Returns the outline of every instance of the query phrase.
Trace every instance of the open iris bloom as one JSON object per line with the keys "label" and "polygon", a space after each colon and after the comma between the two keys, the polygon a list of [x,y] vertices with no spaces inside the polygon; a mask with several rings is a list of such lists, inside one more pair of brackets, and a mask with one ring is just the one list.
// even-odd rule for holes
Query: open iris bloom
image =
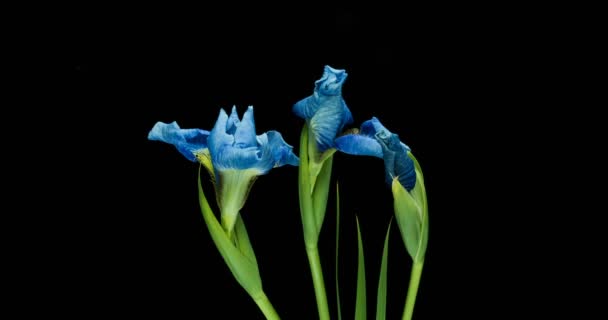
{"label": "open iris bloom", "polygon": [[166,124],[158,121],[149,133],[148,138],[172,144],[189,160],[201,163],[209,172],[214,183],[217,202],[221,212],[221,227],[212,211],[202,190],[199,173],[199,195],[202,211],[213,240],[236,279],[251,296],[269,319],[278,319],[278,316],[262,290],[261,282],[256,259],[240,214],[252,184],[258,176],[266,174],[270,169],[288,164],[297,166],[300,160],[292,151],[292,147],[285,142],[279,132],[269,131],[261,135],[256,135],[253,113],[253,107],[249,107],[241,120],[238,116],[234,106],[230,116],[222,109],[214,126],[211,131],[196,129],[181,129],[176,122]]}
{"label": "open iris bloom", "polygon": [[335,140],[337,149],[347,154],[373,156],[384,160],[386,178],[387,182],[391,187],[394,199],[394,210],[396,219],[406,248],[413,261],[412,273],[404,313],[404,319],[411,319],[426,250],[428,238],[428,215],[426,194],[423,175],[421,168],[409,147],[400,141],[398,135],[392,133],[382,125],[376,117],[362,123],[359,132],[342,136]]}
{"label": "open iris bloom", "polygon": [[335,137],[343,130],[344,126],[353,122],[351,113],[342,97],[342,87],[347,77],[347,73],[343,70],[335,69],[325,65],[323,76],[315,82],[313,94],[297,102],[293,107],[293,112],[298,116],[306,120],[301,136],[300,145],[299,191],[300,207],[306,249],[312,274],[320,319],[329,319],[329,313],[323,277],[318,250],[318,238],[323,222],[325,214],[332,168],[333,155],[336,151],[334,141]]}
{"label": "open iris bloom", "polygon": [[228,234],[232,234],[236,220],[240,210],[243,206],[255,178],[268,172],[272,168],[288,164],[298,166],[299,158],[292,152],[292,147],[285,142],[279,132],[272,131],[256,136],[253,107],[249,107],[240,121],[234,106],[230,116],[222,109],[211,132],[199,129],[180,129],[176,122],[168,124],[158,122],[150,132],[148,138],[172,144],[188,159],[192,161],[197,161],[204,165],[214,179],[218,204],[220,208],[222,225]]}

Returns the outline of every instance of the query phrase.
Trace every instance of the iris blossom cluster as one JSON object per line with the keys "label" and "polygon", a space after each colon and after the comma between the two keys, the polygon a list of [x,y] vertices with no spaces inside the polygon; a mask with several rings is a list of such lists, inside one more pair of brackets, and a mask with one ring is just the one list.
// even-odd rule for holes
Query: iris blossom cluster
{"label": "iris blossom cluster", "polygon": [[[298,181],[300,208],[306,253],[309,261],[320,319],[329,319],[330,315],[318,248],[318,244],[327,205],[334,153],[338,151],[351,155],[376,157],[383,160],[386,180],[393,194],[395,218],[406,248],[413,262],[409,287],[403,315],[403,319],[411,319],[425,256],[428,237],[428,215],[426,193],[421,167],[408,146],[400,140],[398,135],[390,131],[375,117],[362,123],[359,129],[345,129],[355,121],[342,95],[343,86],[348,75],[345,71],[326,66],[322,75],[315,83],[312,94],[295,103],[292,108],[295,115],[305,120],[299,144],[299,157],[294,154],[293,147],[285,142],[278,131],[269,131],[257,136],[252,106],[248,108],[240,119],[234,106],[229,116],[222,108],[211,131],[200,129],[182,129],[176,122],[155,124],[148,135],[148,139],[172,144],[186,159],[198,163],[207,170],[213,182],[220,222],[207,201],[199,179],[199,198],[203,215],[213,240],[235,278],[253,299],[268,319],[279,319],[278,314],[263,291],[256,258],[243,221],[240,216],[251,188],[256,178],[266,174],[273,168],[289,165],[299,167]],[[385,307],[379,298],[377,315],[381,315]]]}

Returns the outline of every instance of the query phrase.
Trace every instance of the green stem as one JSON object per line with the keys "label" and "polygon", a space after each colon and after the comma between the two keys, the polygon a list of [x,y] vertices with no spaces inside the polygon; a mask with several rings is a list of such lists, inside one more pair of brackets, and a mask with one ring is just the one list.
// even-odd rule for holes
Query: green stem
{"label": "green stem", "polygon": [[403,320],[411,320],[412,318],[415,303],[418,289],[423,268],[424,260],[419,262],[414,262],[412,267],[409,286],[406,299],[405,307],[403,315]]}
{"label": "green stem", "polygon": [[272,320],[280,320],[280,318],[276,311],[268,299],[266,295],[262,292],[261,296],[260,296],[255,299],[254,300],[267,319]]}
{"label": "green stem", "polygon": [[326,293],[322,270],[318,249],[319,248],[308,248],[306,249],[312,275],[315,292],[316,299],[318,310],[320,320],[329,320],[330,318]]}

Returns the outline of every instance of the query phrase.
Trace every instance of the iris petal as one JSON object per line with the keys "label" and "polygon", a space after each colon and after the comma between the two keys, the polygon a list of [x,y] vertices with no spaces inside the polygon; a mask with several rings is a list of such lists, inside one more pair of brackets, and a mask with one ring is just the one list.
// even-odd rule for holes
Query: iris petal
{"label": "iris petal", "polygon": [[307,120],[311,119],[319,108],[319,104],[311,96],[298,101],[293,107],[293,112],[299,117]]}
{"label": "iris petal", "polygon": [[293,152],[293,147],[285,142],[281,134],[277,131],[271,130],[266,133],[268,142],[267,147],[268,149],[272,150],[273,167],[277,167],[282,166],[287,164],[295,166],[299,166],[299,159]]}
{"label": "iris petal", "polygon": [[398,177],[399,181],[407,191],[411,191],[414,187],[416,182],[416,175],[413,160],[408,156],[409,148],[399,140],[398,135],[390,133],[386,128],[376,134],[376,137],[382,148],[384,156],[385,169],[387,182],[391,184],[394,177]]}
{"label": "iris petal", "polygon": [[399,182],[409,191],[414,188],[416,181],[416,174],[413,160],[408,155],[410,149],[407,145],[400,141],[399,136],[390,132],[375,116],[373,118],[362,123],[358,134],[350,134],[339,137],[335,140],[335,144],[338,150],[349,154],[358,155],[374,156],[384,159],[386,177],[387,183],[391,184],[394,177],[398,177]]}
{"label": "iris petal", "polygon": [[335,141],[336,148],[341,151],[348,154],[354,155],[375,156],[373,157],[383,158],[383,153],[381,145],[372,137],[360,134],[348,134],[350,135],[345,135],[338,138]]}
{"label": "iris petal", "polygon": [[234,142],[234,137],[226,132],[226,125],[228,121],[228,116],[225,111],[221,109],[217,120],[214,127],[211,131],[209,137],[208,142],[210,153],[212,156],[219,153],[221,149],[225,146],[232,146]]}
{"label": "iris petal", "polygon": [[325,101],[325,107],[319,109],[310,120],[310,127],[315,137],[320,152],[322,152],[334,146],[333,141],[338,133],[343,127],[342,121],[343,115],[343,111],[341,107],[335,104],[341,102],[334,98],[326,100],[335,100],[333,101]]}
{"label": "iris petal", "polygon": [[241,170],[253,168],[259,169],[258,164],[261,158],[261,155],[257,147],[243,148],[225,145],[217,151],[219,152],[212,153],[212,161],[215,169],[219,172],[230,169],[237,169]]}
{"label": "iris petal", "polygon": [[344,70],[335,69],[329,66],[324,66],[324,72],[321,78],[315,82],[315,89],[319,92],[324,95],[340,95],[341,93],[342,86],[348,75]]}
{"label": "iris petal", "polygon": [[233,106],[232,109],[230,116],[227,121],[226,125],[226,129],[227,133],[232,134],[234,134],[237,126],[239,125],[240,121],[237,111],[236,106]]}
{"label": "iris petal", "polygon": [[237,126],[236,130],[234,134],[235,140],[235,145],[239,147],[249,147],[256,146],[257,143],[256,138],[256,133],[254,120],[253,113],[253,107],[250,106],[243,116],[242,120]]}
{"label": "iris petal", "polygon": [[185,156],[189,160],[194,162],[198,161],[194,154],[201,152],[209,146],[207,144],[210,133],[207,131],[199,129],[181,129],[177,123],[173,122],[168,124],[161,122],[157,122],[148,134],[148,140],[160,141],[174,145],[181,154]]}

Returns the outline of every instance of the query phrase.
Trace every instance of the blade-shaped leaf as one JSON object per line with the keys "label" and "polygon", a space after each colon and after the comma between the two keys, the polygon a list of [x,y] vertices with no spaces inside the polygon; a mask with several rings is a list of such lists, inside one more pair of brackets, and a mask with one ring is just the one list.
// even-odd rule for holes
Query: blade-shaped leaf
{"label": "blade-shaped leaf", "polygon": [[388,253],[389,242],[390,230],[392,223],[392,218],[388,226],[384,244],[380,273],[378,285],[377,299],[376,314],[376,320],[385,320],[386,316],[386,309],[387,287],[387,275]]}
{"label": "blade-shaped leaf", "polygon": [[366,289],[365,268],[363,246],[359,223],[358,218],[356,220],[357,224],[358,242],[358,268],[357,285],[355,315],[354,320],[364,320],[367,318],[366,299]]}
{"label": "blade-shaped leaf", "polygon": [[339,233],[340,227],[339,229],[340,217],[340,205],[339,186],[336,182],[336,228],[335,251],[335,279],[337,308],[338,316],[338,320],[341,320],[341,306],[339,290],[339,270],[338,265],[339,267],[338,261],[339,262],[338,256],[339,250]]}
{"label": "blade-shaped leaf", "polygon": [[240,214],[239,214],[236,221],[235,226],[235,240],[238,247],[241,252],[249,259],[255,264],[257,265],[256,257],[249,239],[247,231],[244,223]]}
{"label": "blade-shaped leaf", "polygon": [[255,298],[262,294],[262,285],[257,263],[251,260],[236,247],[230,240],[211,209],[202,189],[200,174],[199,168],[198,183],[199,203],[201,208],[202,214],[209,231],[212,239],[228,267],[239,284],[247,291],[249,295]]}

